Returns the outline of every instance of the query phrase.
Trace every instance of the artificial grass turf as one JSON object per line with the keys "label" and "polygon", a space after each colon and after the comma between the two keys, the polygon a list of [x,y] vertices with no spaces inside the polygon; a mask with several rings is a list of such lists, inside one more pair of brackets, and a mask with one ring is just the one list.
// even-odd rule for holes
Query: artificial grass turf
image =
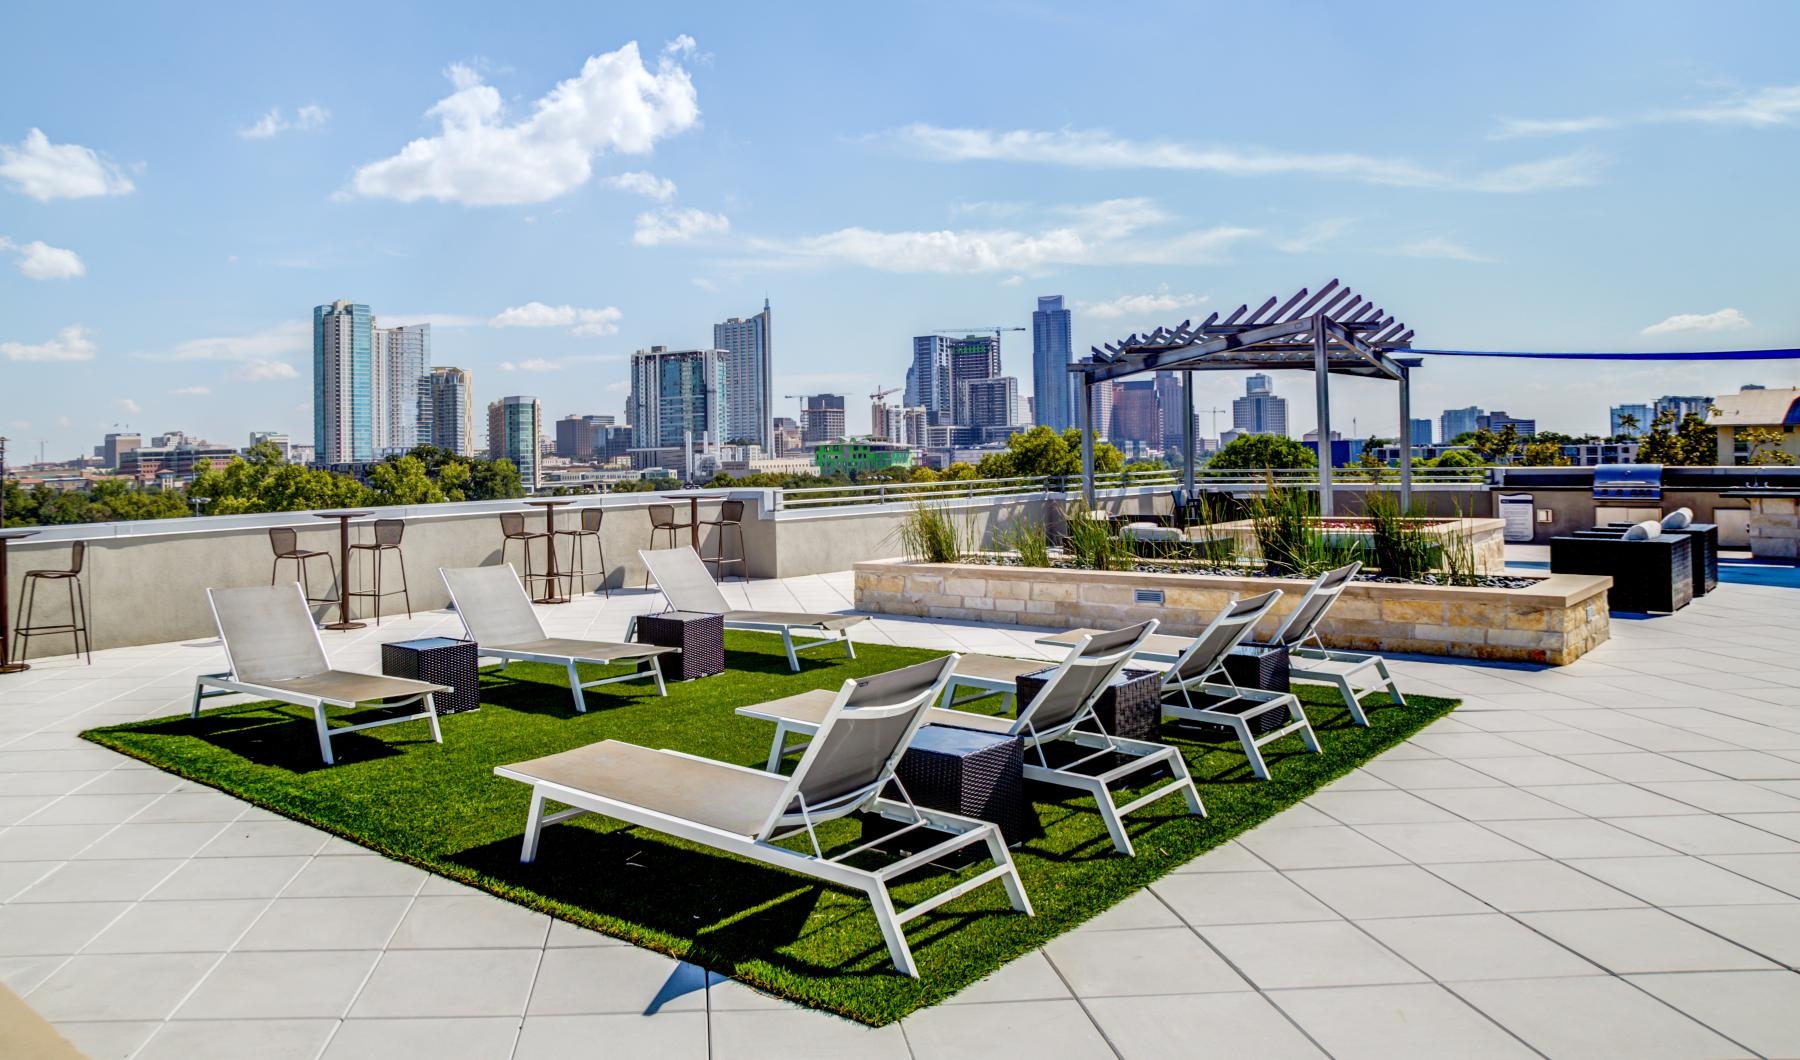
{"label": "artificial grass turf", "polygon": [[[1236,744],[1197,742],[1165,724],[1162,738],[1183,748],[1210,816],[1194,818],[1175,794],[1126,818],[1138,856],[1117,855],[1090,800],[1064,788],[1028,784],[1035,834],[1013,853],[1036,916],[1013,913],[998,883],[985,886],[911,922],[906,932],[922,976],[915,980],[895,972],[865,896],[591,814],[546,830],[534,865],[517,861],[530,789],[493,775],[492,768],[611,738],[761,767],[774,727],[734,715],[735,708],[940,656],[942,652],[861,643],[856,660],[816,653],[790,674],[778,637],[732,631],[725,675],[670,685],[667,699],[637,681],[589,690],[587,714],[575,714],[561,667],[514,663],[505,674],[483,672],[481,711],[444,717],[442,746],[431,743],[424,722],[383,727],[333,739],[338,766],[320,764],[310,711],[268,703],[90,730],[83,737],[408,862],[547,913],[740,979],[763,990],[870,1024],[884,1024],[937,1001],[1116,904],[1200,853],[1264,820],[1452,709],[1456,701],[1412,696],[1407,707],[1370,710],[1371,728],[1352,727],[1335,690],[1300,689],[1324,752],[1306,755],[1296,735],[1265,747],[1274,780],[1254,781]],[[911,904],[987,866],[986,861],[958,870],[930,866],[894,887],[896,905]],[[862,825],[848,818],[821,828],[821,840],[842,849],[858,840]]]}

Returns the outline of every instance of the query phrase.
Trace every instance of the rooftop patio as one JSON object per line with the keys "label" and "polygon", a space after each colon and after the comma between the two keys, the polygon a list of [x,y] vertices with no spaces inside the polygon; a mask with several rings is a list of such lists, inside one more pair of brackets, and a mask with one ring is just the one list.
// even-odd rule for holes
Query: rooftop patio
{"label": "rooftop patio", "polygon": [[[194,675],[220,669],[221,648],[211,639],[97,651],[92,667],[48,658],[0,686],[0,979],[92,1057],[429,1055],[499,1057],[586,1055],[602,1040],[624,1055],[731,1056],[778,1054],[1120,1056],[1191,1055],[1197,1047],[1254,1055],[1442,1055],[1447,1041],[1478,1055],[1789,1055],[1800,1033],[1800,665],[1800,612],[1789,587],[1729,583],[1670,617],[1614,619],[1611,640],[1569,666],[1551,669],[1400,658],[1395,664],[1406,691],[1463,698],[1463,706],[1407,743],[944,1004],[875,1030],[758,995],[740,985],[428,874],[79,740],[81,729],[184,711]],[[857,640],[1025,656],[1045,655],[1041,629],[876,618],[854,628]],[[849,610],[850,573],[725,584],[730,600],[759,609]],[[619,639],[631,615],[660,608],[657,593],[620,593],[543,611],[551,635]],[[336,665],[376,669],[380,641],[460,630],[455,616],[441,610],[326,637]]]}

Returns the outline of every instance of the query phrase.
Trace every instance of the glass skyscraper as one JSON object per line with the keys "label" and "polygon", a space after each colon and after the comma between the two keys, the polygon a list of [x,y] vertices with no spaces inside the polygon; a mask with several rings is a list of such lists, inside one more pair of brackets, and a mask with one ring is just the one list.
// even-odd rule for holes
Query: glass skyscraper
{"label": "glass skyscraper", "polygon": [[953,403],[951,350],[953,341],[943,335],[923,335],[914,338],[913,362],[910,370],[908,399],[926,410],[928,420],[932,425],[950,424],[953,420]]}
{"label": "glass skyscraper", "polygon": [[432,368],[421,395],[420,425],[421,441],[460,456],[473,457],[476,449],[472,402],[471,376],[467,370],[454,367]]}
{"label": "glass skyscraper", "polygon": [[373,318],[369,306],[341,301],[314,307],[314,442],[317,461],[327,464],[367,461],[375,459],[375,402]]}
{"label": "glass skyscraper", "polygon": [[758,444],[766,454],[773,454],[773,411],[771,349],[771,311],[766,298],[762,312],[749,318],[732,318],[714,325],[714,347],[726,351],[723,442]]}
{"label": "glass skyscraper", "polygon": [[690,444],[719,441],[724,425],[722,396],[726,387],[727,351],[720,349],[672,351],[660,345],[633,353],[630,417],[635,450],[682,449]]}
{"label": "glass skyscraper", "polygon": [[1271,377],[1258,373],[1246,378],[1246,396],[1235,399],[1232,404],[1234,430],[1248,434],[1270,434],[1288,437],[1287,401],[1273,394]]}
{"label": "glass skyscraper", "polygon": [[506,396],[488,405],[489,450],[491,459],[508,459],[516,466],[525,487],[534,489],[539,483],[539,459],[541,428],[540,409],[537,398],[529,396]]}
{"label": "glass skyscraper", "polygon": [[376,457],[405,452],[430,441],[428,428],[421,429],[422,388],[427,386],[430,373],[430,324],[418,324],[388,328],[374,327],[374,391],[372,404],[374,415],[373,443]]}
{"label": "glass skyscraper", "polygon": [[1039,296],[1033,316],[1033,378],[1035,419],[1037,424],[1047,426],[1059,432],[1073,425],[1070,373],[1065,368],[1073,359],[1071,312],[1063,307],[1063,297],[1059,296]]}

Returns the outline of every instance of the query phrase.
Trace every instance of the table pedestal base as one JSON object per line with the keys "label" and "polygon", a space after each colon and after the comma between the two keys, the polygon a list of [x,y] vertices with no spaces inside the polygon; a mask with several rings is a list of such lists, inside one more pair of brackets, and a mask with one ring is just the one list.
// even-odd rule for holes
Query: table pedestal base
{"label": "table pedestal base", "polygon": [[0,662],[0,674],[8,674],[22,672],[30,669],[30,665],[26,663],[20,662],[15,663],[9,662]]}
{"label": "table pedestal base", "polygon": [[365,628],[367,624],[359,621],[341,621],[322,625],[321,628],[328,630],[343,631]]}

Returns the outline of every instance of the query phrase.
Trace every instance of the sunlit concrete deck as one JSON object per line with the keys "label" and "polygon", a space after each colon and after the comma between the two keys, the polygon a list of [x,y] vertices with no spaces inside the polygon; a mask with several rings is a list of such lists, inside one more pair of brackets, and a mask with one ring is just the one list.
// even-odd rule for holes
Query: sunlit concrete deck
{"label": "sunlit concrete deck", "polygon": [[[1614,620],[1612,642],[1560,670],[1403,660],[1397,666],[1407,690],[1465,698],[1461,710],[1305,802],[947,1003],[876,1031],[759,996],[739,985],[450,883],[78,740],[79,729],[184,710],[194,674],[222,666],[214,640],[98,652],[91,667],[60,657],[0,681],[0,978],[93,1057],[481,1057],[858,1055],[874,1057],[1339,1056],[1796,1055],[1800,1047],[1800,593],[1728,584],[1673,617]],[[878,619],[856,627],[857,638],[953,649],[1040,654],[1032,630]],[[727,595],[759,608],[848,610],[851,578],[842,574],[726,586]],[[641,592],[544,609],[552,634],[618,638],[630,614],[659,606]],[[439,611],[326,638],[339,664],[375,668],[379,642],[459,627]]]}

